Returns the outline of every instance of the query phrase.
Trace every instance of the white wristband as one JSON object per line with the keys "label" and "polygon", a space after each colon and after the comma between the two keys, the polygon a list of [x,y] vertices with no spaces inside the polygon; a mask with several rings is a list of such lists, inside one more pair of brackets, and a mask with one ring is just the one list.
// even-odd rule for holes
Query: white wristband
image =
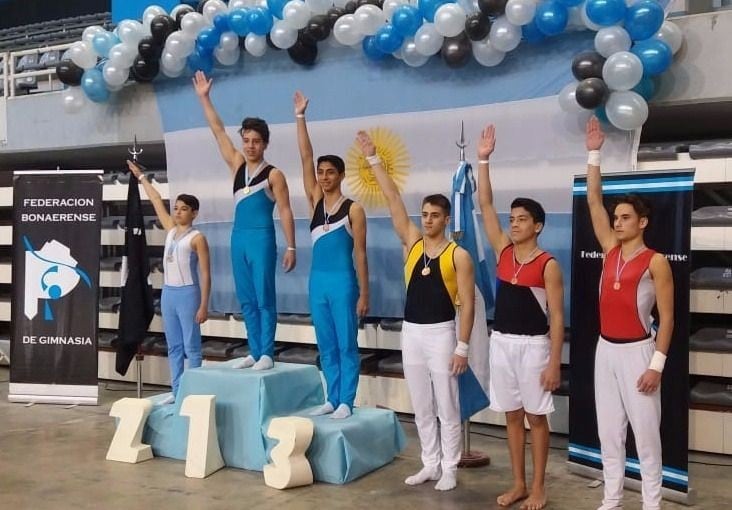
{"label": "white wristband", "polygon": [[375,154],[375,155],[370,156],[366,156],[366,159],[369,164],[373,166],[381,163],[381,160],[379,156]]}
{"label": "white wristband", "polygon": [[588,152],[588,159],[587,164],[593,166],[600,166],[601,159],[600,156],[600,151],[598,150],[593,150]]}
{"label": "white wristband", "polygon": [[295,117],[298,118],[305,118],[305,115],[303,114],[296,114]]}
{"label": "white wristband", "polygon": [[478,163],[480,164],[484,164],[488,165],[489,164],[489,160],[487,159],[483,160],[479,160]]}
{"label": "white wristband", "polygon": [[668,356],[659,351],[655,351],[652,358],[648,368],[657,372],[662,373],[664,368],[667,357]]}
{"label": "white wristband", "polygon": [[288,246],[286,249],[288,251],[293,251],[293,252],[297,250],[295,249],[297,248],[293,247]]}
{"label": "white wristband", "polygon": [[462,357],[468,357],[469,349],[469,344],[465,342],[459,340],[455,348],[454,353],[455,354]]}

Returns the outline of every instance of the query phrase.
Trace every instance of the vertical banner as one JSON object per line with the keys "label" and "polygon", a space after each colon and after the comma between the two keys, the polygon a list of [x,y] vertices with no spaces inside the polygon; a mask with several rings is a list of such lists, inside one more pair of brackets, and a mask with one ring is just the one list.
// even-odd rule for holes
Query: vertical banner
{"label": "vertical banner", "polygon": [[[688,415],[689,399],[688,366],[690,246],[693,181],[694,172],[685,170],[669,172],[638,172],[603,175],[603,196],[608,212],[618,195],[633,193],[639,195],[651,206],[651,217],[644,236],[647,246],[665,255],[671,265],[674,283],[674,330],[661,384],[662,414],[663,481],[664,497],[686,502],[689,496],[688,473]],[[594,391],[594,359],[599,332],[598,293],[603,257],[602,250],[594,236],[587,201],[586,177],[575,177],[573,192],[573,233],[571,299],[571,359],[569,437],[569,464],[572,471],[593,476],[601,476],[602,465],[598,435]],[[640,480],[639,463],[630,424],[627,441],[626,480]]]}
{"label": "vertical banner", "polygon": [[13,215],[13,278],[11,358],[9,400],[16,402],[31,402],[97,404],[98,393],[97,376],[98,285],[102,205],[101,171],[31,171],[15,173]]}

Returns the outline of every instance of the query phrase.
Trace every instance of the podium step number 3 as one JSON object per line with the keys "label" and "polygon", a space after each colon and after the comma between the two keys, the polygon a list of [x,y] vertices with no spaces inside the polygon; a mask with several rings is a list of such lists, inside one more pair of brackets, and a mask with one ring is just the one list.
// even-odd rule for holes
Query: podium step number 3
{"label": "podium step number 3", "polygon": [[273,463],[263,466],[265,485],[278,489],[283,489],[313,484],[312,470],[305,454],[312,440],[314,429],[313,422],[309,419],[301,417],[283,417],[272,419],[267,432],[268,437],[280,441],[272,450],[270,455]]}
{"label": "podium step number 3", "polygon": [[152,446],[142,444],[141,439],[144,425],[153,406],[151,400],[132,398],[122,398],[113,404],[110,411],[110,416],[120,419],[117,428],[107,453],[106,460],[130,463],[137,463],[153,458]]}
{"label": "podium step number 3", "polygon": [[190,395],[183,401],[180,412],[180,416],[186,416],[190,418],[185,469],[185,476],[192,478],[204,478],[224,467],[224,462],[220,450],[217,434],[215,408],[215,395]]}

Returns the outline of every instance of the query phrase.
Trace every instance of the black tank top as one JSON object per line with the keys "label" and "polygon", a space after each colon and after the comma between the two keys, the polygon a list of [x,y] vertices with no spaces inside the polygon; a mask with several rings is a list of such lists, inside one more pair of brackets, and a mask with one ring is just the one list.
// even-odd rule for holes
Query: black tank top
{"label": "black tank top", "polygon": [[247,185],[246,161],[237,169],[234,180],[233,189],[233,193],[248,186],[252,187],[269,178],[269,175],[274,168],[273,164],[265,166]]}

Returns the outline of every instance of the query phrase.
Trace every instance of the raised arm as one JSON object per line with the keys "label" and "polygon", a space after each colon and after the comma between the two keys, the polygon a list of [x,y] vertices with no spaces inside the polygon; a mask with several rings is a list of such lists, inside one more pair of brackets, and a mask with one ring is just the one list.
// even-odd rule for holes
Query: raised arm
{"label": "raised arm", "polygon": [[551,345],[549,364],[541,375],[541,383],[546,391],[554,391],[559,387],[561,376],[561,355],[564,338],[564,305],[562,275],[560,265],[554,258],[547,262],[544,271],[544,277],[547,300],[549,320],[549,334]]}
{"label": "raised arm", "polygon": [[198,259],[199,281],[201,302],[196,314],[195,319],[198,324],[201,324],[207,320],[208,305],[209,301],[211,284],[210,267],[210,255],[207,241],[203,233],[195,236],[191,243],[193,248],[196,252]]}
{"label": "raised arm", "polygon": [[315,174],[315,170],[313,150],[306,123],[305,114],[309,101],[300,91],[296,91],[294,97],[294,107],[296,120],[298,145],[301,161],[304,190],[312,211],[322,196],[322,189],[318,186]]}
{"label": "raised arm", "polygon": [[269,176],[271,188],[274,195],[284,236],[287,243],[287,247],[283,257],[282,266],[286,273],[295,268],[296,262],[295,236],[294,217],[291,209],[289,197],[289,189],[283,172],[278,169],[274,169]]}
{"label": "raised arm", "polygon": [[138,180],[141,184],[153,206],[157,216],[166,231],[175,227],[175,223],[171,217],[168,210],[165,206],[161,196],[154,186],[150,183],[145,175],[137,164],[127,159],[127,164],[130,171]]}
{"label": "raised arm", "polygon": [[586,147],[588,151],[587,182],[587,199],[595,236],[605,253],[609,252],[618,242],[614,234],[607,211],[604,206],[603,201],[600,162],[600,150],[604,142],[604,134],[597,118],[592,116],[586,125]]}
{"label": "raised arm", "polygon": [[358,281],[359,291],[359,295],[356,312],[359,317],[365,317],[369,309],[369,288],[368,269],[366,247],[367,224],[366,217],[363,207],[359,204],[353,203],[350,208],[349,215],[353,233],[355,267]]}
{"label": "raised arm", "polygon": [[497,257],[498,257],[505,247],[512,243],[509,238],[502,229],[500,223],[493,201],[493,195],[489,172],[489,159],[495,148],[495,129],[494,125],[490,124],[481,132],[477,150],[479,175],[478,180],[478,194],[484,228],[489,241]]}
{"label": "raised arm", "polygon": [[224,124],[214,107],[209,95],[212,84],[212,79],[208,79],[202,71],[197,71],[192,79],[195,91],[203,108],[205,117],[214,136],[218,145],[219,150],[224,160],[230,168],[232,175],[234,175],[243,161],[243,156],[235,148],[231,140],[226,133]]}
{"label": "raised arm", "polygon": [[394,180],[389,176],[380,159],[376,154],[376,148],[370,136],[364,131],[359,131],[357,135],[356,139],[367,161],[370,165],[379,186],[387,201],[394,228],[404,247],[408,249],[421,237],[421,233],[414,223],[410,220],[404,204]]}
{"label": "raised arm", "polygon": [[472,259],[468,252],[459,246],[454,252],[454,260],[457,277],[460,320],[459,319],[458,344],[452,358],[450,368],[454,376],[467,371],[468,361],[468,349],[475,317],[475,287],[474,268]]}

